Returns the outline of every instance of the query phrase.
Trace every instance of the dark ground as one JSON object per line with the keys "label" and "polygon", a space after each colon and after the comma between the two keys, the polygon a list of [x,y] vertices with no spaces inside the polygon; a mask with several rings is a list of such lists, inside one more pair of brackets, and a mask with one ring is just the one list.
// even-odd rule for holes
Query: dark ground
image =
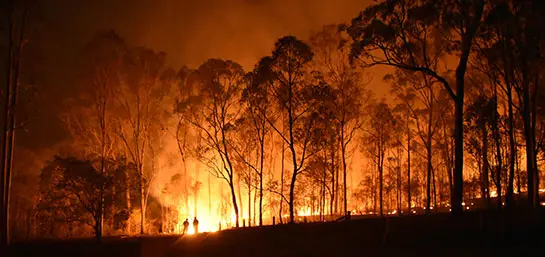
{"label": "dark ground", "polygon": [[157,236],[126,238],[106,238],[103,243],[97,243],[90,240],[80,240],[21,243],[13,245],[8,256],[41,256],[72,257],[110,256],[114,257],[135,256],[149,257],[200,256],[272,256],[276,257],[299,256],[426,256],[545,256],[545,212],[542,210],[537,213],[531,214],[521,211],[511,215],[505,212],[467,212],[461,217],[453,217],[447,214],[435,214],[428,216],[414,216],[364,219],[333,223],[321,223],[271,226],[259,228],[247,228],[180,237],[176,236]]}

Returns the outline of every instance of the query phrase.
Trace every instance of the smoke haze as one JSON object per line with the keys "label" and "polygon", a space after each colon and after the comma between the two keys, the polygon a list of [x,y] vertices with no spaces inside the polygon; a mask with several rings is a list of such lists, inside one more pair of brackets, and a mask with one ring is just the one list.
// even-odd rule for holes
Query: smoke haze
{"label": "smoke haze", "polygon": [[291,34],[303,39],[326,24],[346,22],[356,16],[370,1],[352,0],[332,1],[326,0],[204,0],[200,1],[164,0],[155,1],[149,0],[87,0],[83,1],[59,0],[45,1],[34,10],[34,14],[40,20],[33,25],[32,33],[27,50],[28,59],[40,61],[28,65],[35,79],[38,95],[35,109],[40,111],[34,117],[25,135],[19,138],[18,142],[20,146],[31,148],[41,148],[50,146],[66,139],[66,134],[57,116],[64,108],[63,99],[75,97],[82,91],[78,81],[78,72],[75,68],[83,47],[97,32],[112,29],[119,33],[130,45],[146,47],[167,53],[169,65],[177,69],[184,65],[196,67],[209,58],[233,59],[249,71],[262,56],[269,54],[277,38]]}

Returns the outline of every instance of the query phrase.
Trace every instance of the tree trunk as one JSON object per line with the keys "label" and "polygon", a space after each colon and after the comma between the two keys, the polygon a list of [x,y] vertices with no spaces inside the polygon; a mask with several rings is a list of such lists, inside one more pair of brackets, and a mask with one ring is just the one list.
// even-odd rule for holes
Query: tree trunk
{"label": "tree trunk", "polygon": [[251,225],[251,219],[252,215],[251,210],[251,185],[252,187],[251,176],[252,171],[251,169],[250,171],[251,167],[247,167],[249,168],[248,173],[249,174],[248,189],[248,224],[249,228]]}
{"label": "tree trunk", "polygon": [[344,195],[343,204],[343,209],[344,215],[347,215],[348,208],[347,207],[347,176],[346,157],[346,145],[344,141],[344,129],[341,129],[341,155],[343,170],[343,197]]}
{"label": "tree trunk", "polygon": [[486,127],[486,125],[483,121],[481,125],[482,146],[481,150],[482,156],[482,181],[481,183],[483,195],[482,197],[486,206],[488,206],[490,200],[489,187],[489,182],[488,173],[490,169],[489,167],[488,154],[488,135]]}
{"label": "tree trunk", "polygon": [[125,164],[126,165],[125,172],[125,187],[126,185],[125,193],[126,205],[128,217],[126,225],[126,232],[129,236],[131,233],[131,211],[132,213],[131,206],[131,193],[130,195],[131,190],[131,186],[129,177],[128,160],[128,153],[126,153]]}
{"label": "tree trunk", "polygon": [[410,212],[412,207],[411,202],[411,136],[409,122],[409,118],[407,114],[407,189],[408,197],[407,201],[408,207],[408,211]]}
{"label": "tree trunk", "polygon": [[[335,186],[335,171],[333,165],[330,167],[331,171],[331,190],[329,207],[329,211],[330,219],[333,215],[334,211],[335,193],[336,193]],[[327,152],[325,149],[324,154],[324,160],[327,164]],[[327,167],[325,165],[324,167],[327,171]],[[333,157],[331,160],[333,161]]]}
{"label": "tree trunk", "polygon": [[141,163],[139,167],[140,181],[139,189],[140,197],[140,206],[141,210],[140,221],[140,233],[142,236],[145,232],[145,216],[146,212],[145,199],[145,182],[144,177],[142,164]]}
{"label": "tree trunk", "polygon": [[508,183],[508,187],[506,195],[506,204],[507,208],[511,208],[513,201],[514,181],[516,156],[515,135],[514,121],[513,102],[513,96],[512,91],[513,87],[511,83],[511,73],[508,61],[505,54],[508,50],[508,45],[506,44],[506,40],[505,35],[502,30],[501,40],[503,52],[502,56],[505,78],[505,86],[507,90],[508,110],[508,128],[509,150],[509,166]]}
{"label": "tree trunk", "polygon": [[537,179],[536,172],[537,174],[537,168],[534,164],[536,163],[534,158],[535,158],[534,134],[532,132],[530,106],[530,87],[526,72],[523,72],[523,115],[524,132],[526,144],[525,150],[526,148],[527,180],[528,205],[531,210],[534,210],[537,206],[537,194],[538,190]]}
{"label": "tree trunk", "polygon": [[7,147],[9,143],[9,114],[11,106],[10,101],[12,93],[13,56],[13,31],[14,27],[13,16],[13,5],[12,1],[8,1],[7,20],[7,39],[8,43],[7,50],[8,50],[6,68],[6,82],[4,90],[4,98],[1,123],[3,121],[2,142],[0,170],[2,168],[2,173],[0,177],[0,184],[1,188],[0,192],[1,196],[0,221],[0,249],[4,249],[9,243],[9,230],[8,232],[9,225],[7,211],[7,203],[6,199],[8,196],[8,190],[7,169],[6,167],[9,162],[7,158]]}
{"label": "tree trunk", "polygon": [[285,144],[283,140],[282,141],[281,161],[281,176],[280,180],[281,180],[280,186],[279,207],[279,220],[282,225],[283,222],[283,199],[284,179],[284,170],[285,150]]}
{"label": "tree trunk", "polygon": [[290,184],[290,190],[289,195],[290,193],[289,201],[289,205],[290,223],[294,223],[295,222],[294,203],[294,193],[297,174],[298,170],[297,169],[297,162],[296,155],[293,143],[293,140],[291,140],[290,149],[292,154],[293,164],[293,172]]}
{"label": "tree trunk", "polygon": [[461,214],[463,210],[462,208],[463,194],[463,143],[463,126],[464,91],[464,80],[467,61],[469,54],[469,49],[467,49],[467,53],[464,61],[463,57],[456,71],[456,91],[457,93],[455,101],[455,168],[453,176],[453,194],[451,198],[452,213],[457,214]]}
{"label": "tree trunk", "polygon": [[[229,183],[230,190],[231,192],[232,202],[235,213],[236,218],[235,225],[238,229],[239,225],[239,209],[237,203],[235,188],[233,183]],[[233,181],[233,177],[231,174],[230,180]]]}
{"label": "tree trunk", "polygon": [[455,169],[453,177],[453,194],[451,198],[452,214],[461,214],[463,211],[462,205],[463,197],[463,173],[464,151],[463,147],[464,143],[464,123],[464,98],[465,76],[473,39],[478,29],[482,17],[484,5],[484,1],[479,1],[475,3],[475,11],[472,18],[471,16],[465,25],[465,33],[462,34],[461,43],[461,52],[458,65],[455,72],[456,82],[455,111]]}
{"label": "tree trunk", "polygon": [[380,216],[383,216],[383,160],[384,156],[382,143],[381,141],[378,145],[378,154],[379,158],[378,162],[379,180],[379,208]]}
{"label": "tree trunk", "polygon": [[264,152],[265,136],[265,132],[263,129],[263,132],[260,147],[261,145],[260,154],[260,159],[261,159],[260,163],[259,184],[259,226],[263,225],[262,217],[263,213],[263,181],[264,161]]}

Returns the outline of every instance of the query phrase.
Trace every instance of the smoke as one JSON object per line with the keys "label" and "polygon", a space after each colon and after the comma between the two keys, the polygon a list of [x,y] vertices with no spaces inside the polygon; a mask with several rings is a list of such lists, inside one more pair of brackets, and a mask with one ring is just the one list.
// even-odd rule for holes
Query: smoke
{"label": "smoke", "polygon": [[269,54],[276,39],[287,34],[292,34],[301,38],[306,38],[312,30],[317,30],[325,24],[347,22],[366,6],[366,1],[356,0],[335,1],[321,0],[317,1],[303,0],[296,1],[284,0],[275,1],[269,0],[225,0],[187,1],[165,0],[156,5],[153,11],[146,12],[148,19],[142,19],[142,25],[134,35],[134,39],[140,44],[163,50],[169,54],[171,62],[176,66],[186,64],[190,66],[197,66],[208,58],[217,57],[227,59],[231,59],[240,63],[247,69],[251,69],[260,57]]}

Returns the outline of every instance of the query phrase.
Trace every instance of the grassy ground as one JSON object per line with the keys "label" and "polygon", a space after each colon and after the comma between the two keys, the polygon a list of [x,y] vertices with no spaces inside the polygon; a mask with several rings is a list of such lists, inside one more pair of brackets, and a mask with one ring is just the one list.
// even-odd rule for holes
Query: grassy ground
{"label": "grassy ground", "polygon": [[447,214],[366,219],[335,223],[320,223],[272,226],[257,228],[236,229],[181,237],[173,236],[158,236],[127,238],[107,238],[101,244],[88,240],[75,240],[59,242],[36,242],[12,245],[9,256],[57,256],[61,257],[98,256],[143,256],[171,256],[272,256],[276,257],[293,256],[478,256],[545,256],[545,213],[531,214],[521,212],[511,215],[504,212],[469,212],[460,217],[452,217]]}

